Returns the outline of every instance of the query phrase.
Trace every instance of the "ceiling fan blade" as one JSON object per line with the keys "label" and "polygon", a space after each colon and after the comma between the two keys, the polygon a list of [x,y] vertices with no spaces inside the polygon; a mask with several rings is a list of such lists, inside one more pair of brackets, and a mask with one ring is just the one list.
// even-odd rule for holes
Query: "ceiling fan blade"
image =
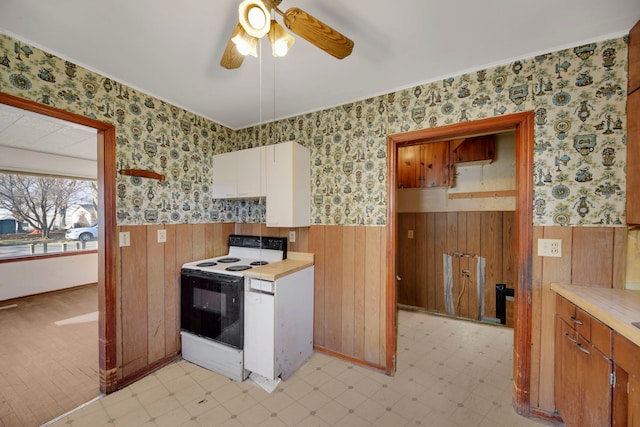
{"label": "ceiling fan blade", "polygon": [[328,53],[341,60],[352,53],[354,42],[337,31],[305,12],[298,8],[290,8],[284,14],[284,23],[291,31]]}
{"label": "ceiling fan blade", "polygon": [[237,23],[235,27],[230,36],[224,52],[221,59],[220,64],[223,67],[229,69],[236,69],[240,67],[244,59],[243,55],[239,53],[234,42],[232,40],[242,29],[240,23]]}

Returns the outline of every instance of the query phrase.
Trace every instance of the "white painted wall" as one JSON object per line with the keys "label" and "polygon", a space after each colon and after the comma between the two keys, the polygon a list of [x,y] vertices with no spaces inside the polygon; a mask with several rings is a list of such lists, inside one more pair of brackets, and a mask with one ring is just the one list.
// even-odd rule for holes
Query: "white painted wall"
{"label": "white painted wall", "polygon": [[98,282],[98,257],[96,252],[83,254],[46,258],[37,258],[12,262],[0,263],[0,301],[62,289]]}
{"label": "white painted wall", "polygon": [[9,171],[13,171],[19,173],[34,173],[50,175],[72,176],[83,179],[97,179],[97,167],[95,161],[26,150],[10,147],[0,146],[0,170]]}
{"label": "white painted wall", "polygon": [[640,230],[636,229],[629,229],[627,241],[626,276],[626,281],[625,288],[632,290],[640,290]]}
{"label": "white painted wall", "polygon": [[511,190],[515,190],[515,133],[496,134],[496,156],[492,163],[484,165],[456,166],[456,173],[455,186],[450,188],[430,188],[398,189],[396,194],[397,202],[397,211],[401,213],[418,212],[451,212],[474,211],[515,211],[515,197],[496,197],[457,199],[449,199],[447,194],[458,193]]}

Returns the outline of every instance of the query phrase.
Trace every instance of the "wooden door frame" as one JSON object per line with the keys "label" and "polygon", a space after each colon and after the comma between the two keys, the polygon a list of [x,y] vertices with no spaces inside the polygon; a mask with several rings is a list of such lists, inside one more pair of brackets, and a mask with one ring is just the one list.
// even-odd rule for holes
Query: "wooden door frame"
{"label": "wooden door frame", "polygon": [[115,391],[117,383],[116,287],[116,230],[115,181],[116,174],[115,167],[115,127],[111,124],[87,117],[65,111],[46,105],[0,92],[0,103],[36,113],[83,125],[97,130],[97,171],[98,193],[98,277],[99,345],[99,371],[100,391],[104,393]]}
{"label": "wooden door frame", "polygon": [[468,136],[512,130],[516,132],[516,210],[515,233],[517,293],[519,297],[515,303],[513,387],[513,403],[517,413],[528,417],[530,410],[530,385],[531,301],[533,218],[533,174],[534,112],[523,112],[509,115],[391,135],[388,136],[387,153],[387,260],[386,292],[387,296],[386,314],[386,365],[387,373],[392,374],[396,369],[397,335],[397,294],[396,283],[397,267],[396,263],[397,241],[396,197],[397,165],[397,146],[446,140]]}

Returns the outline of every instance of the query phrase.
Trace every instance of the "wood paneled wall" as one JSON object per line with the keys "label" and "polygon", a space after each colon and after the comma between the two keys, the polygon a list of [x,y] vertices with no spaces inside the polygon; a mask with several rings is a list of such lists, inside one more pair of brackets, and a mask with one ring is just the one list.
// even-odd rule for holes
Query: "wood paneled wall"
{"label": "wood paneled wall", "polygon": [[273,228],[260,224],[237,224],[236,233],[288,237],[291,230],[296,232],[296,241],[289,244],[288,250],[314,253],[315,259],[314,330],[314,347],[383,369],[386,362],[386,323],[385,319],[386,299],[385,283],[386,271],[386,227],[342,226],[324,226],[318,225],[302,228]]}
{"label": "wood paneled wall", "polygon": [[[555,295],[550,289],[551,282],[624,289],[625,275],[625,262],[627,227],[534,227],[533,234],[532,286],[531,359],[530,395],[532,408],[537,408],[547,413],[553,413],[555,409],[554,398],[554,331]],[[537,257],[537,241],[540,238],[562,239],[562,257]]]}
{"label": "wood paneled wall", "polygon": [[[514,288],[515,274],[515,257],[514,212],[452,212],[450,213],[404,213],[398,215],[398,252],[397,256],[398,274],[401,279],[398,283],[398,303],[414,306],[441,313],[446,313],[444,298],[444,277],[443,254],[464,253],[473,253],[486,259],[484,300],[485,316],[496,317],[495,285],[502,282],[510,288]],[[466,257],[452,257],[453,296],[456,315],[473,319],[480,319],[479,307],[476,288],[478,283],[477,259]],[[469,278],[463,276],[463,270],[469,270]],[[512,325],[512,318],[507,324]]]}
{"label": "wood paneled wall", "polygon": [[316,275],[315,282],[314,345],[319,347],[384,369],[386,357],[386,322],[385,318],[386,302],[385,280],[387,268],[386,263],[386,227],[344,226],[311,226],[309,232],[309,242],[308,251],[315,254]]}
{"label": "wood paneled wall", "polygon": [[[119,248],[117,262],[119,266],[117,308],[117,362],[119,382],[124,383],[151,368],[154,364],[178,355],[180,348],[179,325],[179,274],[182,263],[227,254],[227,237],[232,233],[289,237],[289,231],[296,231],[296,241],[289,244],[289,251],[311,252],[315,254],[315,275],[314,346],[383,369],[386,355],[385,317],[386,227],[315,226],[302,228],[268,228],[263,224],[230,224],[200,224],[119,226],[117,232],[130,232],[130,246]],[[168,240],[164,243],[156,242],[158,229],[166,229]]]}
{"label": "wood paneled wall", "polygon": [[[177,354],[180,349],[179,326],[179,272],[183,263],[191,261],[226,254],[228,236],[234,232],[234,224],[184,224],[176,225],[120,226],[117,232],[130,232],[130,246],[119,248],[119,260],[120,272],[117,286],[119,306],[117,334],[119,343],[117,356],[118,378],[123,379],[142,371],[157,362]],[[166,243],[157,243],[157,233],[158,229],[165,229],[167,236]]]}

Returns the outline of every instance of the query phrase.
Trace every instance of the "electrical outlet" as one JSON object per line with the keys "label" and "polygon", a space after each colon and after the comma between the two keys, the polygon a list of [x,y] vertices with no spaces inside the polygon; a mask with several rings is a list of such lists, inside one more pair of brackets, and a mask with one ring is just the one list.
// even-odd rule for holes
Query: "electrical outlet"
{"label": "electrical outlet", "polygon": [[413,239],[414,237],[414,230],[408,230],[408,239]]}
{"label": "electrical outlet", "polygon": [[538,239],[538,256],[555,257],[562,257],[562,248],[561,239]]}
{"label": "electrical outlet", "polygon": [[160,229],[158,230],[157,231],[157,239],[158,243],[162,243],[166,242],[166,229]]}
{"label": "electrical outlet", "polygon": [[289,231],[289,241],[290,243],[294,243],[296,240],[296,232],[294,231]]}
{"label": "electrical outlet", "polygon": [[120,247],[126,247],[130,246],[130,233],[128,232],[120,232],[119,235],[119,243]]}

